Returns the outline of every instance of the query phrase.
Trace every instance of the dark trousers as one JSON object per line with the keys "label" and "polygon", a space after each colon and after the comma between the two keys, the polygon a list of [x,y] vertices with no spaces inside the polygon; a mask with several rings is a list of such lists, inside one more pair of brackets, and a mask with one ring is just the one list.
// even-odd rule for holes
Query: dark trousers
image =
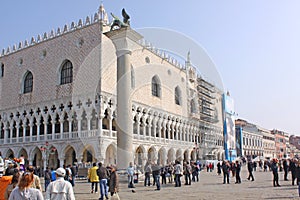
{"label": "dark trousers", "polygon": [[154,187],[156,183],[155,178],[155,174],[152,174],[153,180],[153,185]]}
{"label": "dark trousers", "polygon": [[196,171],[195,170],[192,174],[192,182],[193,180],[195,183],[196,179],[198,183],[199,179],[199,173]]}
{"label": "dark trousers", "polygon": [[278,179],[278,172],[273,172],[273,184],[274,188],[275,186],[279,186]]}
{"label": "dark trousers", "polygon": [[160,190],[160,175],[154,175],[154,180],[156,184],[157,188],[157,190]]}
{"label": "dark trousers", "polygon": [[144,186],[148,186],[146,185],[150,186],[150,174],[151,173],[147,172],[145,174]]}
{"label": "dark trousers", "polygon": [[284,169],[284,180],[289,180],[287,179],[288,173],[288,169]]}
{"label": "dark trousers", "polygon": [[185,185],[191,185],[191,177],[190,173],[186,173],[188,174],[185,174]]}
{"label": "dark trousers", "polygon": [[227,183],[226,182],[226,179],[228,184],[229,184],[229,174],[230,173],[226,172],[224,173],[223,174],[223,184]]}
{"label": "dark trousers", "polygon": [[166,174],[163,174],[161,175],[162,179],[162,184],[166,184]]}
{"label": "dark trousers", "polygon": [[248,181],[249,179],[250,181],[250,177],[252,181],[254,181],[254,177],[252,171],[249,171]]}
{"label": "dark trousers", "polygon": [[[98,183],[100,182],[91,182],[91,187],[92,191],[93,191],[97,192],[98,190]],[[95,191],[94,189],[95,187]]]}
{"label": "dark trousers", "polygon": [[237,172],[236,175],[236,183],[241,183],[241,181],[240,172]]}
{"label": "dark trousers", "polygon": [[178,174],[175,174],[175,187],[181,187],[181,183],[180,176],[182,175]]}
{"label": "dark trousers", "polygon": [[50,182],[50,178],[49,180],[45,180],[45,192],[47,188],[51,181]]}
{"label": "dark trousers", "polygon": [[[292,185],[294,185],[294,183],[297,177],[296,176],[296,172],[291,171],[293,172],[291,172],[292,176]],[[298,185],[298,182],[297,183]]]}

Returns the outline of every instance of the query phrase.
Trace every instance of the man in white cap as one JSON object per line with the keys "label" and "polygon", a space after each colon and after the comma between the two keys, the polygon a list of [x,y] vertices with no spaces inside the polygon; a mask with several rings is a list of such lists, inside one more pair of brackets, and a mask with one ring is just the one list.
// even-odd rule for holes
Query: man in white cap
{"label": "man in white cap", "polygon": [[58,168],[56,171],[56,180],[50,183],[47,188],[46,193],[46,200],[75,200],[74,191],[73,193],[73,188],[70,182],[64,180],[66,173],[65,169],[61,168]]}

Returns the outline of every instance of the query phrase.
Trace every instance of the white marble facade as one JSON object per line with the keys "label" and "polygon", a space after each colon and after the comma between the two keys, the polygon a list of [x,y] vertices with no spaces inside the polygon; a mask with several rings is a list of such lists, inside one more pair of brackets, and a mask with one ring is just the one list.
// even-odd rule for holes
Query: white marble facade
{"label": "white marble facade", "polygon": [[[117,122],[117,98],[116,94],[117,60],[113,43],[101,31],[107,29],[100,17],[104,13],[96,13],[94,19],[89,19],[58,31],[54,31],[32,40],[31,44],[27,42],[12,50],[2,51],[0,58],[1,69],[0,84],[0,147],[3,157],[19,157],[23,155],[30,165],[57,167],[64,164],[81,163],[87,163],[102,161],[106,164],[115,164],[117,156],[117,134],[116,130]],[[199,101],[200,97],[189,91],[197,91],[197,85],[193,79],[199,78],[190,75],[192,67],[188,62],[183,65],[167,59],[159,52],[147,48],[141,44],[136,43],[131,54],[131,84],[133,147],[134,162],[139,166],[143,166],[147,160],[157,161],[160,165],[175,161],[203,159],[207,153],[215,155],[215,159],[223,159],[222,103],[220,91],[214,92],[213,103],[216,121],[210,122],[203,120],[198,113],[201,106]],[[66,62],[70,62],[72,67],[72,80],[66,84],[61,82],[63,66]],[[24,93],[24,86],[28,73],[33,75],[32,91]],[[159,86],[159,91],[152,91],[155,86]],[[205,144],[209,141],[209,150]],[[161,92],[157,96],[152,93]]]}

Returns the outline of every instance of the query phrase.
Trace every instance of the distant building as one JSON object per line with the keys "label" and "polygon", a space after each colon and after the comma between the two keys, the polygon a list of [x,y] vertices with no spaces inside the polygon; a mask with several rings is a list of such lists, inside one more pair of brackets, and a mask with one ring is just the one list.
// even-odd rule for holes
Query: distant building
{"label": "distant building", "polygon": [[289,142],[291,147],[291,151],[290,156],[291,158],[293,154],[293,158],[294,157],[300,158],[300,136],[291,135],[289,138]]}
{"label": "distant building", "polygon": [[258,156],[262,157],[263,155],[263,136],[262,134],[259,130],[256,125],[249,123],[246,120],[238,119],[235,122],[236,129],[240,129],[241,130],[242,144],[242,151],[243,149],[242,155],[250,159],[254,158]]}
{"label": "distant building", "polygon": [[280,131],[275,129],[270,132],[275,136],[275,145],[276,157],[279,159],[287,158],[289,156],[287,151],[288,139],[289,134],[282,131]]}
{"label": "distant building", "polygon": [[264,129],[260,127],[258,127],[258,131],[263,135],[263,155],[265,159],[271,159],[276,157],[275,144],[275,137],[271,132],[270,130]]}

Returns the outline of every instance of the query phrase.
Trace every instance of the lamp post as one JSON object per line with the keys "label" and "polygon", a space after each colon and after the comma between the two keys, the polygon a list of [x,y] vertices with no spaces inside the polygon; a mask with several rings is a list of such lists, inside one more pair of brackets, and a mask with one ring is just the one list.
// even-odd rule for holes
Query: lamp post
{"label": "lamp post", "polygon": [[232,148],[229,148],[229,158],[230,162],[233,160],[231,159],[232,157]]}
{"label": "lamp post", "polygon": [[40,149],[42,153],[43,164],[44,168],[43,166],[44,171],[46,170],[46,166],[49,164],[49,160],[48,160],[50,155],[55,154],[55,153],[57,149],[54,147],[50,145],[49,146],[49,142],[46,142],[44,146],[43,144],[40,148]]}

